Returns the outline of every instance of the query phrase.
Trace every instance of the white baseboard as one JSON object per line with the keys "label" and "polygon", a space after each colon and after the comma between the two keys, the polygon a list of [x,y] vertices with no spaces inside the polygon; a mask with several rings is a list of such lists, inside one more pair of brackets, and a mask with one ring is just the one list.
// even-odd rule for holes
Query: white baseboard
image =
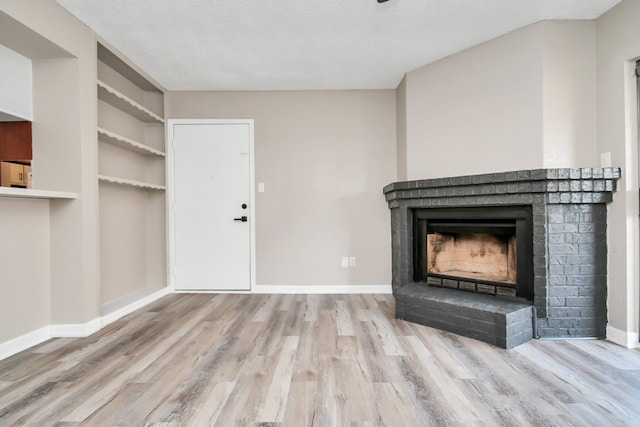
{"label": "white baseboard", "polygon": [[101,318],[101,326],[104,327],[137,310],[163,297],[172,292],[169,288],[165,287],[155,292],[133,302],[110,313],[104,314]]}
{"label": "white baseboard", "polygon": [[627,348],[636,348],[640,347],[639,338],[640,338],[637,332],[626,332],[613,327],[608,325],[606,329],[606,339],[614,343]]}
{"label": "white baseboard", "polygon": [[329,285],[325,286],[289,285],[255,285],[251,293],[264,294],[392,294],[392,289],[391,285]]}
{"label": "white baseboard", "polygon": [[58,337],[86,337],[98,331],[107,325],[125,316],[138,309],[143,307],[172,292],[168,288],[164,288],[152,294],[151,294],[113,312],[97,318],[83,324],[64,324],[50,325],[28,333],[0,344],[0,361],[43,342],[51,338]]}
{"label": "white baseboard", "polygon": [[46,326],[2,343],[0,343],[0,360],[2,360],[41,343],[51,338],[51,326]]}
{"label": "white baseboard", "polygon": [[100,318],[97,318],[83,324],[63,324],[51,325],[51,337],[86,337],[100,330],[101,326]]}

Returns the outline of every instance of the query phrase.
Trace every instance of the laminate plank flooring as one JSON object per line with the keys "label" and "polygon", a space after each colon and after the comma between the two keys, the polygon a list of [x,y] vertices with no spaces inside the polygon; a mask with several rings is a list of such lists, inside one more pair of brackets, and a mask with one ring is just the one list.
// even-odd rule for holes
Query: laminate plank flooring
{"label": "laminate plank flooring", "polygon": [[536,340],[508,350],[394,318],[394,301],[391,295],[280,295],[172,294],[112,324],[88,338],[55,338],[0,362],[0,426],[462,426],[640,426],[640,352],[598,340]]}

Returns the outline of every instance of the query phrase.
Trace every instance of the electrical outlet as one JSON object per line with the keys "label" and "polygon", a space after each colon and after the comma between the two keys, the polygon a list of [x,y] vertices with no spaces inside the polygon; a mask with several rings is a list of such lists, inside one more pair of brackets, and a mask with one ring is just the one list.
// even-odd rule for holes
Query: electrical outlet
{"label": "electrical outlet", "polygon": [[349,266],[349,257],[345,256],[343,256],[341,260],[341,264],[342,268],[348,268]]}
{"label": "electrical outlet", "polygon": [[611,157],[611,152],[604,152],[606,153],[601,153],[600,158],[601,167],[611,167],[611,162],[612,164]]}
{"label": "electrical outlet", "polygon": [[351,267],[355,267],[356,265],[356,258],[355,256],[351,256],[349,259],[349,266]]}

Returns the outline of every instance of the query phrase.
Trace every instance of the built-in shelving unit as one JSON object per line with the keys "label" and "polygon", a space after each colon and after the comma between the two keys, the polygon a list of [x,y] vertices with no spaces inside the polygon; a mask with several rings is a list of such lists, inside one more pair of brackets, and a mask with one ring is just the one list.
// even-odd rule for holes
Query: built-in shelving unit
{"label": "built-in shelving unit", "polygon": [[164,96],[162,90],[148,77],[113,49],[108,48],[102,43],[97,44],[97,65],[98,125],[97,132],[99,165],[97,178],[99,183],[100,223],[101,300],[103,308],[118,307],[118,301],[127,301],[133,295],[142,295],[146,292],[152,293],[166,286],[166,229]]}

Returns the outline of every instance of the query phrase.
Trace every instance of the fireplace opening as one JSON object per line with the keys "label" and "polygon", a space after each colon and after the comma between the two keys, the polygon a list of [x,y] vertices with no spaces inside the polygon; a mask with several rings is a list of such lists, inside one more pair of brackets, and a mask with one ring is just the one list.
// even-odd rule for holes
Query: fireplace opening
{"label": "fireplace opening", "polygon": [[415,232],[414,241],[414,259],[415,281],[429,285],[503,296],[533,299],[531,209],[527,207],[500,207],[484,208],[418,209],[414,211]]}
{"label": "fireplace opening", "polygon": [[517,254],[515,234],[508,237],[486,233],[441,233],[435,232],[427,235],[427,266],[429,274],[444,274],[470,278],[483,279],[515,286],[517,275],[516,252]]}

